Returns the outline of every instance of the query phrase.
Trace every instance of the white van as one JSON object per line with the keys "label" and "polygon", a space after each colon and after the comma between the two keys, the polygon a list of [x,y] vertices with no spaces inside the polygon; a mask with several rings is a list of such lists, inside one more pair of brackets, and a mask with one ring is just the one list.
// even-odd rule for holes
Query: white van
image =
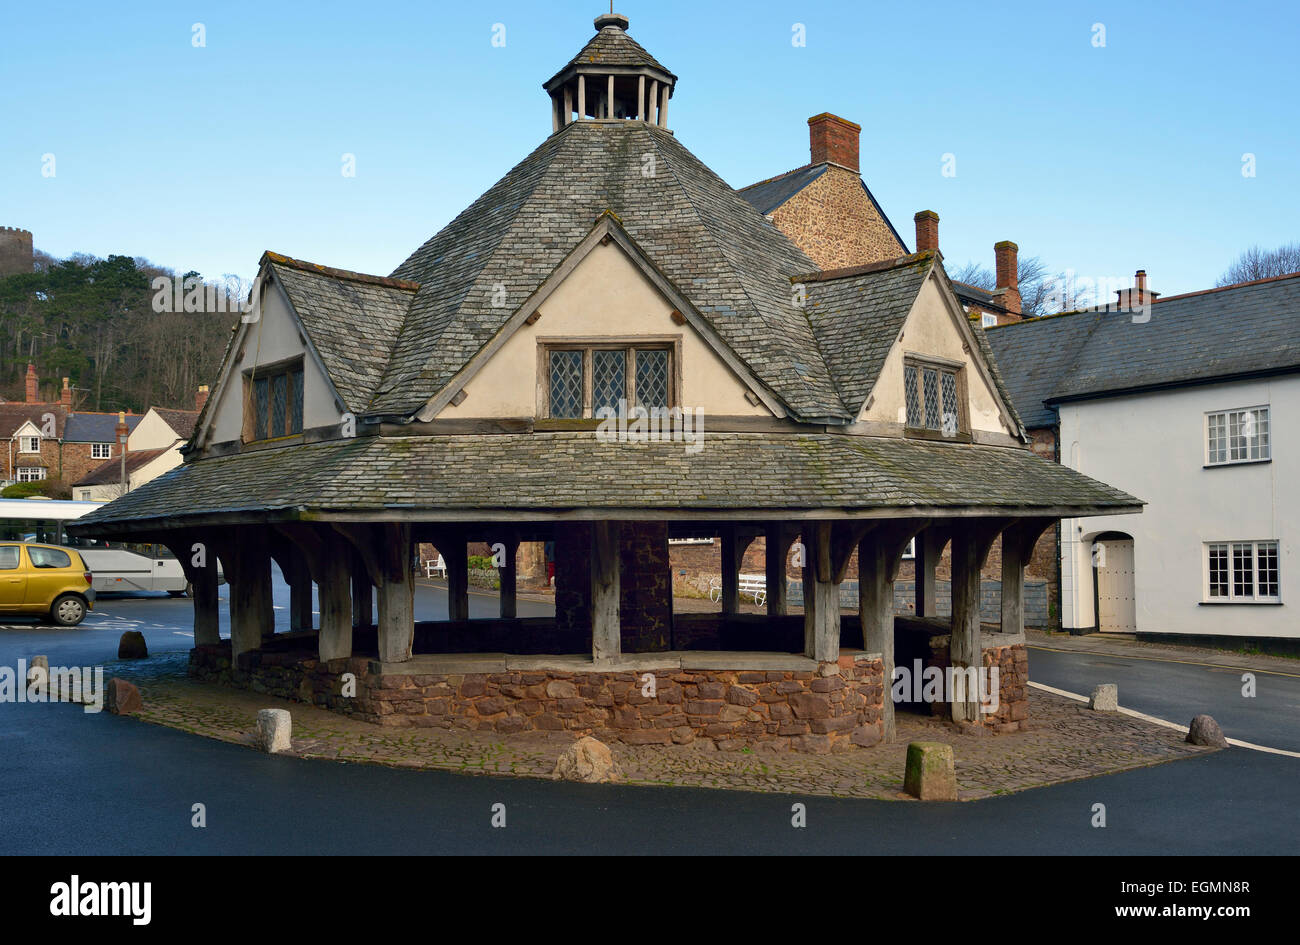
{"label": "white van", "polygon": [[[185,596],[190,586],[179,561],[164,549],[153,548],[153,556],[122,548],[97,548],[84,546],[75,548],[92,573],[92,585],[97,594],[110,593],[132,594],[148,591],[164,591],[175,597]],[[160,549],[164,554],[156,554]]]}

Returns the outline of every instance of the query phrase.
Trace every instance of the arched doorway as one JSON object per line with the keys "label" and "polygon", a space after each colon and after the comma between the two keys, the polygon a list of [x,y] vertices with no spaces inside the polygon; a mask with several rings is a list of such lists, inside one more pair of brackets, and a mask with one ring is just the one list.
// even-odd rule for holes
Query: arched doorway
{"label": "arched doorway", "polygon": [[1092,549],[1097,627],[1100,632],[1133,633],[1137,632],[1136,615],[1134,543],[1132,536],[1124,532],[1102,532],[1093,539]]}

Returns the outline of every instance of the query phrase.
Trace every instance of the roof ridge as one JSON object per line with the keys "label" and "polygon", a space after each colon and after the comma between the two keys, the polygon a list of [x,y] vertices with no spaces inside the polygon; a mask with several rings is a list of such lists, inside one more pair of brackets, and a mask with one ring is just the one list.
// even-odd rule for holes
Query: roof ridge
{"label": "roof ridge", "polygon": [[813,168],[822,164],[828,164],[831,162],[820,162],[817,164],[809,163],[792,169],[763,180],[760,180],[740,188],[735,188],[738,193],[765,184],[770,183],[799,172]]}
{"label": "roof ridge", "polygon": [[1300,271],[1220,286],[1153,299],[1151,304],[1155,304],[1197,296],[1254,286],[1291,279],[1300,278]]}
{"label": "roof ridge", "polygon": [[269,261],[273,263],[317,275],[413,291],[418,289],[420,284],[414,281],[363,273],[321,265],[268,250],[263,255],[261,262]]}
{"label": "roof ridge", "polygon": [[937,254],[933,251],[924,251],[855,266],[812,272],[791,277],[792,282],[828,281],[888,270],[923,261],[933,261]]}

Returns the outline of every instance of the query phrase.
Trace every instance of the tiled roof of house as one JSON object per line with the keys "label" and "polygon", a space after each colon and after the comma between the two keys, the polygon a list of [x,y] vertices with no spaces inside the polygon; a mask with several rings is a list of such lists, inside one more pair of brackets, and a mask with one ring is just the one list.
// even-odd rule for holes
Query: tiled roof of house
{"label": "tiled roof of house", "polygon": [[[116,441],[116,428],[118,421],[118,413],[78,412],[67,417],[63,438],[65,442],[92,443],[112,443]],[[144,417],[139,414],[126,414],[125,421],[128,431],[133,430]]]}
{"label": "tiled roof of house", "polygon": [[278,278],[348,410],[363,413],[381,377],[385,365],[384,354],[392,350],[417,287],[416,283],[375,277],[324,267],[268,252],[263,258]]}
{"label": "tiled roof of house", "polygon": [[677,78],[625,32],[616,26],[602,27],[575,57],[544,84],[548,85],[571,67],[583,65],[611,65],[637,67],[644,66],[658,70],[676,79]]}
{"label": "tiled roof of house", "polygon": [[843,402],[856,414],[862,407],[916,299],[922,283],[934,265],[934,256],[914,254],[876,266],[851,270],[836,279],[831,271],[806,282],[806,310]]}
{"label": "tiled roof of house", "polygon": [[66,423],[66,413],[61,405],[41,404],[27,404],[20,402],[0,402],[0,435],[7,439],[12,437],[29,420],[39,429],[43,427],[45,414],[52,414],[55,418],[55,428],[56,436],[62,436]]}
{"label": "tiled roof of house", "polygon": [[[427,511],[430,515],[461,510],[515,515],[583,509],[611,509],[617,517],[633,518],[653,511],[764,510],[922,511],[935,508],[1027,514],[1065,507],[1102,511],[1138,508],[1140,500],[1023,449],[835,434],[707,434],[700,451],[690,454],[683,443],[604,443],[589,431],[475,436],[367,437],[235,454],[182,465],[79,520],[74,528],[124,529],[201,523],[205,516],[250,516],[262,520],[341,511]],[[483,489],[483,470],[491,470],[491,489]]]}
{"label": "tiled roof of house", "polygon": [[600,214],[608,209],[662,272],[714,328],[722,339],[799,418],[847,418],[804,312],[792,303],[789,276],[817,269],[804,254],[665,130],[642,122],[575,122],[552,136],[451,223],[411,255],[393,275],[421,283],[370,408],[373,413],[408,414],[418,409],[484,346],[595,225]]}
{"label": "tiled roof of house", "polygon": [[[93,469],[75,483],[74,487],[121,483],[122,459],[118,457],[106,461]],[[133,451],[127,453],[125,462],[128,477],[137,470],[167,452],[168,448]]]}
{"label": "tiled roof of house", "polygon": [[987,335],[1017,403],[1031,427],[1055,424],[1055,414],[1047,405],[1057,402],[1175,385],[1196,384],[1268,372],[1300,369],[1300,273],[1289,276],[1160,299],[1150,305],[1148,321],[1136,321],[1129,311],[1086,310],[988,329]]}
{"label": "tiled roof of house", "polygon": [[154,412],[183,440],[189,440],[193,433],[199,415],[199,411],[153,407]]}

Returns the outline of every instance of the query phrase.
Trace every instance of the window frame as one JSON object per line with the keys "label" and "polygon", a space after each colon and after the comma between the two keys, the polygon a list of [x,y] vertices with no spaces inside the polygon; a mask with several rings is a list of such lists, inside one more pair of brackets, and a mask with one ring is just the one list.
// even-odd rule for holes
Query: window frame
{"label": "window frame", "polygon": [[[1203,468],[1212,468],[1272,462],[1273,433],[1275,426],[1270,403],[1205,411],[1202,432],[1203,456]],[[1231,431],[1231,416],[1253,412],[1258,415],[1260,411],[1264,412],[1265,429],[1261,431],[1266,439],[1262,444],[1261,455],[1253,457],[1249,455],[1255,445],[1251,441],[1259,438],[1259,432],[1253,437],[1246,440],[1247,457],[1237,459],[1232,458],[1233,438]],[[1223,418],[1225,460],[1215,460],[1213,456],[1211,435],[1212,419],[1219,417]],[[1257,415],[1255,423],[1260,422]]]}
{"label": "window frame", "polygon": [[[112,453],[113,443],[91,443],[91,459],[97,459],[104,460],[113,458]],[[101,448],[106,449],[108,452],[101,454],[100,452]]]}
{"label": "window frame", "polygon": [[[43,438],[40,434],[35,435],[23,435],[19,436],[19,454],[36,455],[40,455]],[[31,449],[27,448],[28,441],[35,441],[35,448]]]}
{"label": "window frame", "polygon": [[[903,363],[904,436],[950,442],[972,442],[969,417],[966,363],[928,355],[904,352]],[[917,397],[922,423],[925,415],[924,370],[938,371],[938,385],[940,428],[934,429],[924,426],[912,426],[907,411],[907,376],[909,367],[916,370]],[[944,373],[953,375],[957,412],[957,430],[954,436],[945,436],[942,429],[943,404],[942,387]]]}
{"label": "window frame", "polygon": [[[1206,541],[1202,543],[1203,604],[1281,604],[1281,549],[1279,539],[1235,540]],[[1268,548],[1272,550],[1272,570],[1277,593],[1270,595],[1260,594],[1261,547]],[[1238,593],[1241,576],[1238,567],[1238,552],[1244,546],[1250,546],[1250,595]],[[1227,594],[1212,594],[1211,560],[1216,550],[1223,550],[1223,585]]]}
{"label": "window frame", "polygon": [[[246,368],[243,372],[244,387],[243,394],[244,417],[241,438],[243,443],[264,443],[300,437],[305,429],[305,410],[306,404],[305,381],[306,376],[304,359],[301,354],[281,361]],[[293,406],[291,380],[285,380],[287,386],[284,418],[285,432],[278,434],[269,429],[274,415],[274,400],[273,385],[277,377],[290,378],[296,373],[302,378],[298,386],[298,393],[302,400],[302,414],[297,431],[292,429]],[[267,435],[258,437],[256,393],[256,383],[263,380],[267,381],[268,402],[267,417]]]}
{"label": "window frame", "polygon": [[[20,466],[15,469],[15,482],[37,482],[46,480],[48,477],[48,472],[45,467],[35,466]],[[29,473],[39,473],[39,475],[24,475]]]}
{"label": "window frame", "polygon": [[[559,337],[538,340],[537,371],[537,420],[552,424],[597,424],[603,421],[594,415],[593,399],[594,393],[593,352],[597,350],[620,350],[624,352],[625,394],[630,409],[636,405],[636,351],[662,350],[668,354],[666,410],[680,406],[681,377],[681,335],[635,337]],[[551,351],[582,351],[582,417],[552,417],[551,412],[550,394],[551,382],[550,359]]]}

